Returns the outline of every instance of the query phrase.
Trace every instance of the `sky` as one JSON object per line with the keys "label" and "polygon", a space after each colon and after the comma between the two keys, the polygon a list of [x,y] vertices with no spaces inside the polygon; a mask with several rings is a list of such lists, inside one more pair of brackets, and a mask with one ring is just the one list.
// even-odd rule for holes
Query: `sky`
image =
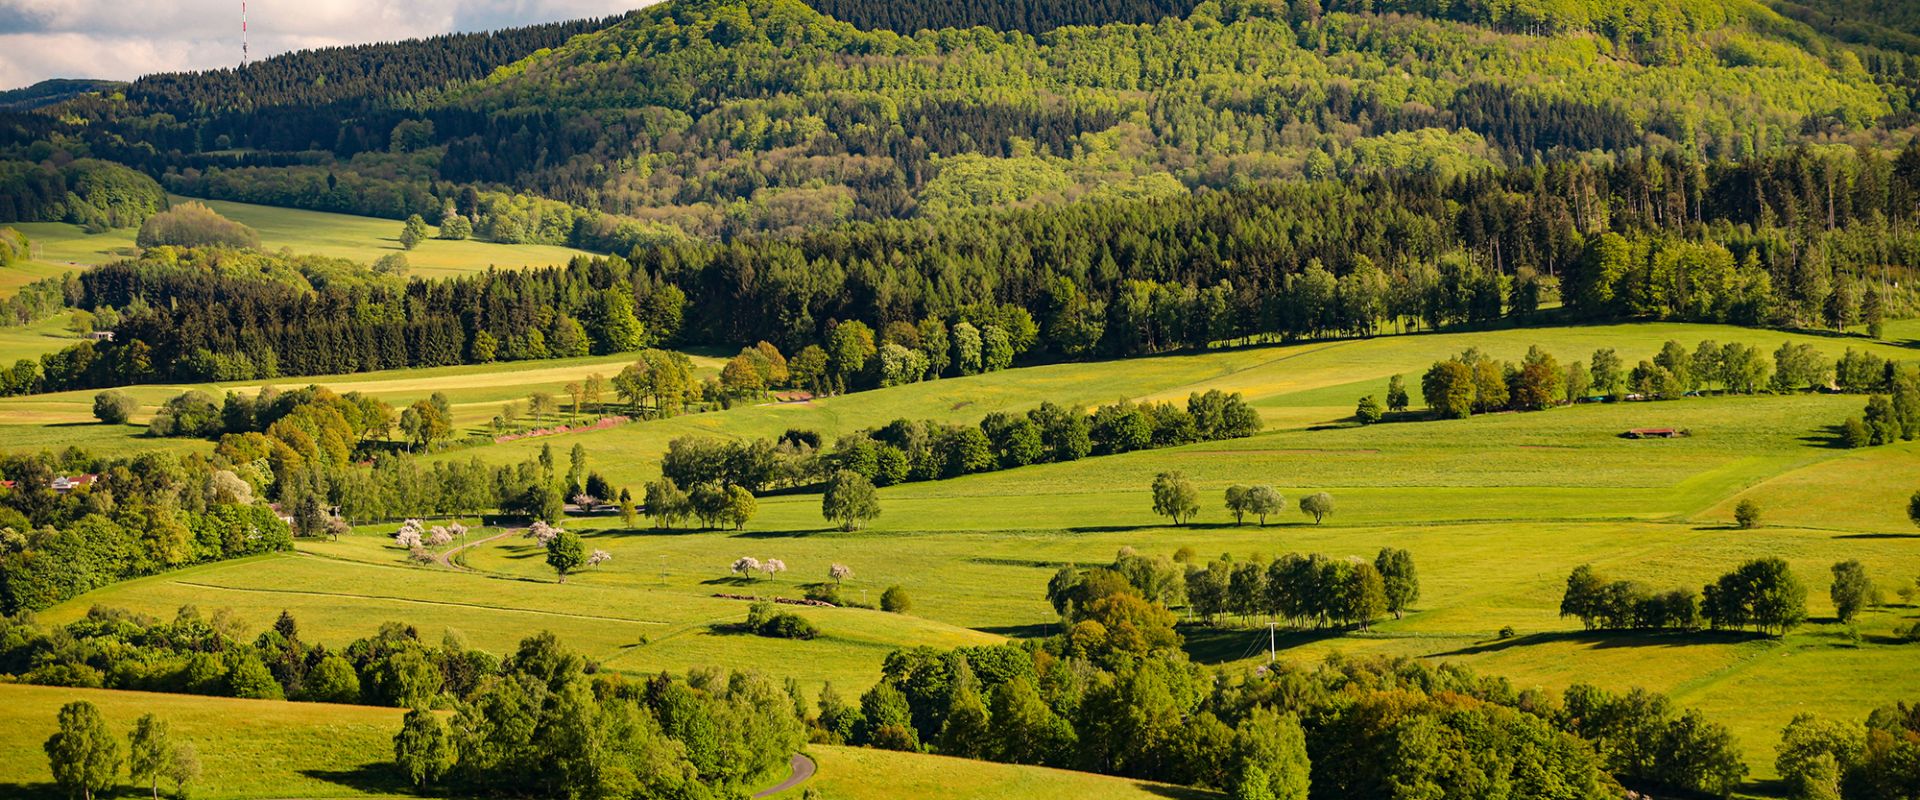
{"label": "sky", "polygon": [[[0,0],[0,89],[18,88],[51,77],[129,80],[148,73],[236,66],[241,57],[240,0]],[[458,31],[478,31],[525,24],[618,14],[648,3],[643,0],[247,0],[252,58],[257,59],[292,50],[381,41],[392,41]]]}

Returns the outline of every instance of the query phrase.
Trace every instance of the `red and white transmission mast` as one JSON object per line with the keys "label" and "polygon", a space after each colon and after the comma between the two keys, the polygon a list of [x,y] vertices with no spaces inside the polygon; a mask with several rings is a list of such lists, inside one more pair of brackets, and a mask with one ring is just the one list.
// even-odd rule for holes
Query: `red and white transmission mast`
{"label": "red and white transmission mast", "polygon": [[248,37],[247,4],[245,0],[242,0],[241,4],[242,10],[242,31],[243,37],[241,66],[246,66],[250,57]]}

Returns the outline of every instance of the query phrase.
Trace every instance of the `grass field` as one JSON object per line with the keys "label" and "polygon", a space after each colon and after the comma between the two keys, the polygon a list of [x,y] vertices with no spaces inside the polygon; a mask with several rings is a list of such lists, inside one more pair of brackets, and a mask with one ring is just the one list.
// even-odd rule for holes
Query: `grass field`
{"label": "grass field", "polygon": [[[299,254],[316,254],[368,263],[390,254],[405,253],[415,276],[442,277],[483,271],[492,265],[502,268],[563,265],[584,251],[543,245],[503,245],[474,240],[450,241],[431,239],[406,252],[397,241],[402,225],[400,221],[221,201],[206,201],[175,196],[173,202],[202,202],[226,217],[254,228],[260,235],[262,248],[273,252],[285,247]],[[121,229],[89,236],[79,226],[63,223],[29,223],[12,225],[28,235],[38,256],[24,269],[9,268],[0,271],[0,294],[42,275],[102,264],[137,254],[134,229]]]}
{"label": "grass field", "polygon": [[[46,612],[44,619],[71,620],[95,603],[165,614],[183,604],[232,608],[257,627],[289,608],[316,640],[341,644],[393,619],[413,622],[430,635],[450,626],[497,653],[528,633],[548,628],[609,668],[642,673],[716,663],[864,690],[890,648],[920,644],[942,647],[1048,634],[1054,618],[1043,585],[1061,563],[1104,564],[1123,546],[1163,554],[1189,545],[1204,557],[1302,552],[1368,556],[1386,544],[1412,551],[1424,585],[1416,611],[1364,634],[1291,633],[1280,638],[1280,658],[1314,661],[1332,653],[1378,653],[1463,662],[1526,686],[1561,688],[1578,681],[1656,688],[1734,728],[1757,781],[1769,777],[1779,728],[1800,711],[1855,719],[1920,687],[1920,646],[1891,643],[1893,628],[1920,620],[1920,608],[1892,605],[1868,611],[1851,630],[1834,622],[1826,591],[1833,562],[1858,558],[1886,589],[1920,576],[1920,534],[1905,518],[1905,498],[1920,486],[1920,444],[1856,451],[1833,448],[1830,427],[1863,406],[1860,396],[1806,395],[1612,404],[1366,428],[1326,427],[1397,372],[1416,378],[1428,363],[1471,345],[1512,360],[1537,341],[1566,361],[1610,345],[1632,364],[1665,342],[1808,340],[1835,357],[1849,344],[1912,360],[1915,351],[1902,345],[1694,325],[1650,324],[1407,336],[1026,369],[792,404],[747,407],[589,433],[454,452],[502,462],[529,457],[544,440],[560,451],[583,443],[592,468],[629,487],[653,476],[668,439],[694,431],[753,438],[800,426],[835,434],[906,416],[970,422],[995,409],[1026,409],[1045,399],[1094,404],[1122,397],[1176,398],[1213,386],[1246,392],[1269,426],[1255,437],[883,489],[883,517],[859,533],[828,530],[815,495],[765,497],[748,532],[631,531],[603,516],[568,523],[615,559],[558,586],[531,544],[512,535],[462,553],[463,570],[409,566],[379,526],[335,542],[301,542],[298,553],[192,569],[109,587]],[[1660,588],[1701,585],[1749,557],[1784,556],[1808,588],[1811,623],[1780,641],[1728,635],[1591,636],[1555,613],[1566,574],[1580,563]],[[715,626],[744,618],[745,604],[714,593],[797,596],[836,562],[854,568],[845,595],[872,602],[887,585],[903,585],[915,601],[910,616],[857,609],[801,609],[826,635],[808,643],[730,634]],[[513,366],[350,377],[395,402],[438,388],[488,416],[504,383],[538,371]],[[1231,526],[1218,498],[1227,484],[1272,482],[1290,498],[1326,489],[1340,505],[1323,526],[1290,512],[1267,528]],[[1263,625],[1186,630],[1194,658],[1227,669],[1248,669],[1266,660]],[[51,442],[100,427],[36,428],[83,413],[80,395],[0,401],[0,422]],[[1195,524],[1173,528],[1151,514],[1147,486],[1157,471],[1182,469],[1202,488],[1203,512]],[[833,761],[912,782],[881,753],[826,752],[820,788],[830,797],[942,796],[832,777]],[[744,555],[785,560],[791,572],[751,583],[727,575],[727,564]],[[1762,503],[1767,525],[1756,531],[1731,530],[1731,507],[1742,497]],[[1686,427],[1691,438],[1636,442],[1617,435],[1630,427]],[[1018,784],[1005,791],[1019,797],[1100,790]],[[162,400],[172,389],[139,389]]]}
{"label": "grass field", "polygon": [[[204,771],[191,796],[204,800],[324,799],[381,800],[416,797],[387,762],[403,711],[396,709],[0,684],[0,718],[11,723],[0,728],[0,796],[30,800],[62,798],[53,785],[41,745],[54,731],[59,706],[82,699],[100,708],[110,729],[123,734],[141,714],[152,712],[169,723],[176,739],[193,745]],[[1018,797],[1027,800],[1067,800],[1071,798],[1172,798],[1198,800],[1216,795],[1169,786],[1075,772],[856,748],[814,746],[808,749],[819,770],[810,781],[775,797],[797,800],[813,789],[825,800],[860,800],[907,797],[941,800],[988,797]],[[143,796],[129,783],[126,796]]]}
{"label": "grass field", "polygon": [[[319,376],[209,384],[157,384],[121,388],[141,404],[130,425],[100,425],[92,415],[93,389],[0,399],[0,440],[17,449],[73,445],[101,448],[211,450],[211,442],[144,437],[145,423],[162,404],[186,390],[203,389],[219,397],[229,389],[252,393],[269,384],[285,390],[319,384],[340,393],[358,391],[375,396],[400,409],[440,391],[452,402],[455,426],[464,432],[480,432],[506,402],[524,402],[533,391],[547,391],[566,405],[564,386],[597,373],[609,379],[636,359],[630,354],[506,364],[474,365],[385,371],[339,376]],[[716,374],[723,361],[706,356],[694,356],[696,380]],[[543,422],[559,425],[573,419],[566,411]],[[9,329],[0,329],[0,347],[7,346]]]}
{"label": "grass field", "polygon": [[68,701],[85,700],[99,706],[110,729],[123,735],[140,715],[151,712],[168,721],[176,739],[192,744],[204,770],[191,795],[202,800],[236,800],[242,798],[395,798],[407,796],[404,778],[390,771],[391,741],[404,712],[399,709],[0,684],[0,705],[8,724],[0,727],[0,796],[23,799],[65,797],[54,788],[42,744],[56,729],[57,710]]}

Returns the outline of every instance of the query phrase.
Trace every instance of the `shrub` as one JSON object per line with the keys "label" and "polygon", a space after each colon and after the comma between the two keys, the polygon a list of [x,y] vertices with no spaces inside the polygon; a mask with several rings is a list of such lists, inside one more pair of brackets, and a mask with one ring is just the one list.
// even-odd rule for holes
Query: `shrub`
{"label": "shrub", "polygon": [[912,605],[911,600],[903,586],[895,585],[885,590],[881,598],[881,609],[887,612],[904,614],[910,612]]}
{"label": "shrub", "polygon": [[745,625],[746,629],[758,635],[773,638],[811,640],[819,635],[819,629],[804,618],[790,612],[777,611],[772,602],[759,601],[751,604]]}
{"label": "shrub", "polygon": [[1371,425],[1380,422],[1384,416],[1384,409],[1380,401],[1372,394],[1359,399],[1356,409],[1355,417],[1363,425]]}
{"label": "shrub", "polygon": [[1741,529],[1751,530],[1760,526],[1762,515],[1762,508],[1757,502],[1749,498],[1741,500],[1735,508],[1734,515],[1737,526]]}
{"label": "shrub", "polygon": [[137,401],[123,392],[116,390],[108,390],[96,394],[93,401],[93,414],[102,423],[114,425],[125,424],[138,406]]}
{"label": "shrub", "polygon": [[137,244],[144,248],[170,245],[183,247],[226,246],[249,249],[258,249],[260,245],[258,234],[251,228],[223,217],[202,203],[184,203],[169,210],[148,217],[141,227],[136,240]]}

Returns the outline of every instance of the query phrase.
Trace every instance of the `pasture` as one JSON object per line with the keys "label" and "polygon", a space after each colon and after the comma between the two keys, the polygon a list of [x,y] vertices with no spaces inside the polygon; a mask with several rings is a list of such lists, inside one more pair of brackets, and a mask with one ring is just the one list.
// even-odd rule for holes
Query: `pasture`
{"label": "pasture", "polygon": [[[174,196],[172,202],[202,202],[224,216],[253,228],[259,233],[263,250],[271,252],[285,248],[301,254],[315,254],[369,264],[388,254],[406,254],[413,276],[433,278],[475,273],[494,267],[506,269],[565,265],[572,257],[589,254],[569,248],[543,245],[505,245],[475,240],[450,241],[429,238],[411,251],[404,250],[398,242],[402,221]],[[26,223],[12,225],[27,235],[34,244],[36,256],[26,270],[0,269],[0,276],[11,272],[56,274],[60,271],[89,267],[137,255],[136,229],[121,229],[90,235],[78,226],[65,223]],[[0,293],[16,287],[7,284],[16,279],[0,277]]]}
{"label": "pasture", "polygon": [[[1856,719],[1920,686],[1919,646],[1893,642],[1893,629],[1920,620],[1892,591],[1920,577],[1920,536],[1905,518],[1905,498],[1920,486],[1920,445],[1837,449],[1831,427],[1863,406],[1864,397],[1808,394],[1609,404],[1358,428],[1337,425],[1361,393],[1383,393],[1387,376],[1404,373],[1415,387],[1426,364],[1470,346],[1513,360],[1537,342],[1568,362],[1610,345],[1630,364],[1651,356],[1663,341],[1810,341],[1834,358],[1849,345],[1911,359],[1902,345],[1697,325],[1649,324],[1398,336],[1089,364],[1052,365],[797,403],[753,406],[546,439],[454,451],[442,457],[521,461],[547,442],[562,454],[576,441],[587,447],[590,467],[637,491],[671,438],[695,431],[730,437],[772,436],[792,426],[834,435],[908,416],[969,423],[994,410],[1144,397],[1174,399],[1207,387],[1242,391],[1261,409],[1268,431],[1254,437],[884,488],[882,516],[863,531],[841,533],[820,520],[818,494],[763,497],[747,531],[659,531],[599,515],[567,523],[614,559],[558,585],[531,541],[476,530],[450,567],[411,565],[387,537],[394,526],[369,526],[337,542],[303,541],[295,553],[213,565],[132,581],[82,596],[42,615],[63,622],[98,604],[167,615],[182,604],[231,609],[257,629],[288,608],[314,640],[341,645],[391,619],[414,623],[430,638],[451,627],[495,653],[544,628],[611,669],[642,673],[719,663],[861,692],[893,647],[982,643],[1050,634],[1056,622],[1043,588],[1060,564],[1105,564],[1122,546],[1165,555],[1189,546],[1200,556],[1271,557],[1289,551],[1368,557],[1388,544],[1412,551],[1423,590],[1414,612],[1363,633],[1281,632],[1278,657],[1309,662],[1337,652],[1459,661],[1526,687],[1562,688],[1576,682],[1655,688],[1733,728],[1757,780],[1769,777],[1779,728],[1800,711]],[[1728,634],[1589,634],[1556,613],[1566,574],[1580,563],[1661,589],[1700,585],[1761,554],[1785,557],[1807,589],[1810,623],[1780,640]],[[837,562],[854,569],[843,596],[873,603],[888,585],[905,587],[914,603],[906,616],[859,608],[794,609],[821,627],[822,639],[797,642],[729,632],[747,605],[715,594],[798,596]],[[319,381],[343,390],[358,380],[399,401],[439,380],[457,404],[491,405],[521,367],[513,365]],[[1266,527],[1232,525],[1220,501],[1228,484],[1272,483],[1292,500],[1312,491],[1331,491],[1339,509],[1321,526],[1291,510]],[[1193,658],[1226,669],[1251,669],[1267,660],[1265,621],[1184,628]],[[1848,627],[1834,621],[1827,595],[1831,564],[1858,558],[1891,600]],[[1175,528],[1151,513],[1148,486],[1156,472],[1178,469],[1199,485],[1203,511],[1195,523]],[[781,558],[789,572],[752,580],[727,573],[737,557]],[[882,771],[889,755],[852,751],[823,757],[822,791],[834,786],[833,759]],[[1731,507],[1745,497],[1765,507],[1763,528],[1733,530]],[[1690,438],[1638,441],[1618,436],[1630,427],[1688,428]],[[826,796],[862,797],[859,781]],[[6,400],[0,418],[27,410]]]}
{"label": "pasture", "polygon": [[[403,713],[400,709],[0,684],[0,717],[9,723],[0,727],[0,794],[21,800],[62,797],[53,786],[41,745],[54,731],[59,706],[78,699],[99,706],[111,731],[124,734],[143,713],[153,713],[170,723],[175,739],[193,745],[204,771],[191,796],[205,800],[257,800],[267,798],[382,800],[417,797],[386,761]],[[861,800],[907,796],[940,800],[994,796],[1049,800],[1095,796],[1122,800],[1171,797],[1196,800],[1216,795],[1175,787],[1069,771],[847,747],[811,746],[808,751],[819,769],[810,781],[775,797],[798,799],[811,788],[828,800]],[[120,776],[134,797],[141,792],[126,782],[124,770]]]}

